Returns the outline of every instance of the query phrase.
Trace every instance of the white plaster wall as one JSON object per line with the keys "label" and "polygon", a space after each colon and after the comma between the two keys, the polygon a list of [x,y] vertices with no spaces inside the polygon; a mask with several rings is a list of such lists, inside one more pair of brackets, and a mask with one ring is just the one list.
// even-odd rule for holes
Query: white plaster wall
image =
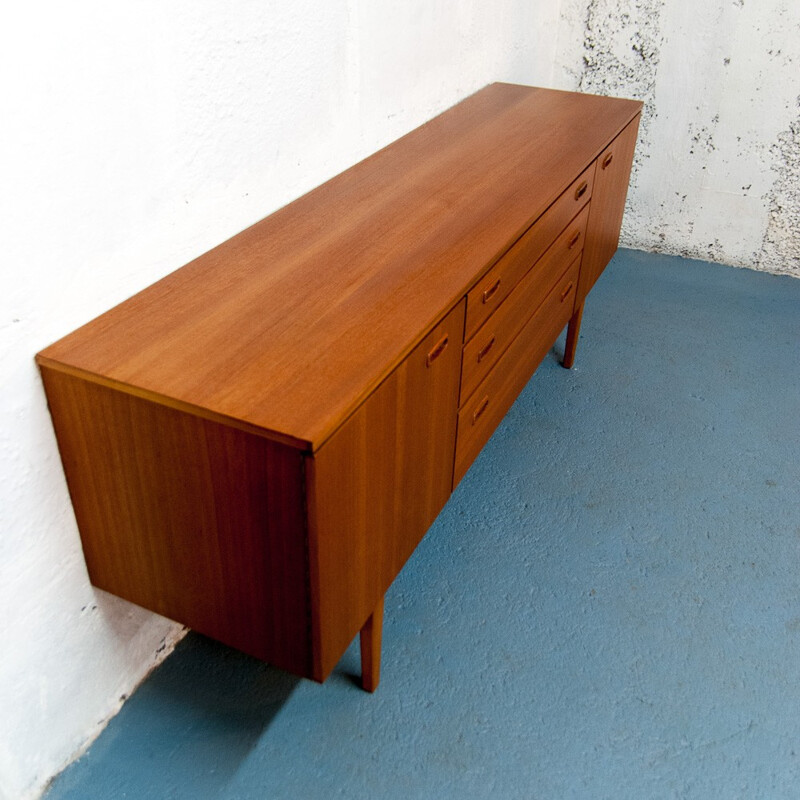
{"label": "white plaster wall", "polygon": [[553,85],[591,92],[635,97],[646,102],[622,238],[623,243],[631,247],[683,255],[800,276],[800,3],[792,0],[562,0]]}
{"label": "white plaster wall", "polygon": [[31,0],[6,11],[0,31],[0,80],[2,91],[0,194],[2,289],[0,293],[0,348],[2,366],[0,480],[0,800],[36,797],[45,782],[91,740],[139,681],[170,650],[182,633],[180,627],[90,587],[33,354],[39,349],[494,79],[546,84],[555,54],[558,3],[532,4],[524,0],[295,0],[291,3],[211,0],[53,3]]}

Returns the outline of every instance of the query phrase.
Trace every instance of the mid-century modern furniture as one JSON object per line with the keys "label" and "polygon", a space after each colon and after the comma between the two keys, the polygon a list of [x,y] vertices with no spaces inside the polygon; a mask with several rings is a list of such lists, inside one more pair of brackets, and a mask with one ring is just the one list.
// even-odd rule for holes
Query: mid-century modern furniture
{"label": "mid-century modern furniture", "polygon": [[495,83],[40,352],[38,358],[92,583],[298,675],[324,681],[354,637],[361,632],[363,686],[373,691],[378,682],[384,594],[524,385],[568,323],[565,366],[573,363],[584,300],[617,246],[639,120],[640,102]]}

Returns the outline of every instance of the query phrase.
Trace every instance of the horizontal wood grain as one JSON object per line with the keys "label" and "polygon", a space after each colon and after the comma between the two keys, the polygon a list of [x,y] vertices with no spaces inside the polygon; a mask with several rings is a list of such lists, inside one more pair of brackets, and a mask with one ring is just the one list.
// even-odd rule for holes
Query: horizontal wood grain
{"label": "horizontal wood grain", "polygon": [[491,371],[459,412],[454,478],[453,486],[457,485],[533,374],[571,316],[578,283],[580,256],[578,256],[556,283],[537,311],[529,320]]}
{"label": "horizontal wood grain", "polygon": [[592,162],[517,241],[480,280],[468,294],[465,338],[470,339],[503,302],[530,268],[551,245],[556,237],[589,201],[591,197],[596,163]]}
{"label": "horizontal wood grain", "polygon": [[70,367],[166,404],[202,408],[208,417],[222,421],[233,419],[305,449],[317,449],[435,325],[443,308],[450,308],[582,172],[641,108],[637,102],[494,83],[406,136],[190,263],[43,351],[42,356],[53,369]]}
{"label": "horizontal wood grain", "polygon": [[465,403],[504,353],[519,331],[538,308],[569,265],[581,254],[589,211],[587,206],[572,220],[520,282],[512,293],[464,347],[460,396],[460,406]]}

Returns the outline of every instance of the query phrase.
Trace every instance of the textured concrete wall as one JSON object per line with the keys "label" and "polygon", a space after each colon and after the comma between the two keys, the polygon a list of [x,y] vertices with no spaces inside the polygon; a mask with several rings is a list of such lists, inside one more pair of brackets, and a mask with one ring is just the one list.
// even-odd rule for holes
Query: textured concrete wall
{"label": "textured concrete wall", "polygon": [[89,0],[62,5],[34,0],[6,14],[0,34],[0,80],[4,97],[0,208],[3,225],[3,290],[0,294],[0,348],[3,388],[0,398],[0,596],[3,654],[0,660],[0,800],[35,795],[45,780],[90,739],[136,684],[182,634],[178,627],[90,588],[33,355],[48,343],[492,80],[508,80],[640,97],[648,102],[624,233],[626,244],[799,274],[800,110],[797,81],[800,8],[796,2],[762,1],[552,0],[538,5],[520,0],[408,0],[343,0],[293,3],[203,2],[112,4]]}
{"label": "textured concrete wall", "polygon": [[563,0],[561,7],[554,85],[591,92],[636,97],[646,102],[622,240],[630,247],[684,255],[800,276],[800,80],[800,3],[783,0],[670,0]]}
{"label": "textured concrete wall", "polygon": [[77,533],[33,355],[39,349],[492,80],[546,83],[552,66],[558,17],[554,3],[538,10],[523,0],[415,0],[401,4],[385,0],[296,1],[292,3],[227,2],[52,3],[31,1],[6,13],[0,33],[0,79],[3,99],[3,146],[0,150],[3,286],[0,296],[0,348],[2,366],[0,480],[0,641],[0,799],[34,797],[44,782],[102,727],[130,691],[182,634],[179,627],[93,589],[88,583]]}

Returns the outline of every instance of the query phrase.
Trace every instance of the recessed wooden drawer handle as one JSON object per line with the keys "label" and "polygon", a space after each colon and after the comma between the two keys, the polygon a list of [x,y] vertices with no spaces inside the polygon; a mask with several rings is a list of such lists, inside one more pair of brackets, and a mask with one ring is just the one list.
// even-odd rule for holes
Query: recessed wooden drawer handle
{"label": "recessed wooden drawer handle", "polygon": [[427,355],[426,366],[430,367],[433,362],[444,352],[449,342],[449,336],[445,335],[432,349]]}
{"label": "recessed wooden drawer handle", "polygon": [[575,192],[575,199],[578,200],[584,195],[588,188],[588,183],[584,180],[577,188]]}
{"label": "recessed wooden drawer handle", "polygon": [[576,245],[579,240],[581,235],[581,230],[577,230],[573,235],[568,245],[568,249],[572,249]]}
{"label": "recessed wooden drawer handle", "polygon": [[472,425],[476,424],[478,420],[482,415],[485,411],[490,401],[487,395],[481,402],[477,409],[474,412],[472,418]]}
{"label": "recessed wooden drawer handle", "polygon": [[601,164],[601,168],[606,169],[611,163],[613,159],[613,153],[608,153],[604,158]]}
{"label": "recessed wooden drawer handle", "polygon": [[482,301],[484,304],[488,303],[500,287],[501,280],[499,277],[492,286],[487,289],[483,292]]}
{"label": "recessed wooden drawer handle", "polygon": [[480,363],[485,356],[489,353],[496,341],[496,337],[492,336],[488,342],[479,352],[477,356],[477,362]]}
{"label": "recessed wooden drawer handle", "polygon": [[561,302],[563,302],[572,290],[573,286],[573,282],[570,282],[563,290],[560,297]]}

